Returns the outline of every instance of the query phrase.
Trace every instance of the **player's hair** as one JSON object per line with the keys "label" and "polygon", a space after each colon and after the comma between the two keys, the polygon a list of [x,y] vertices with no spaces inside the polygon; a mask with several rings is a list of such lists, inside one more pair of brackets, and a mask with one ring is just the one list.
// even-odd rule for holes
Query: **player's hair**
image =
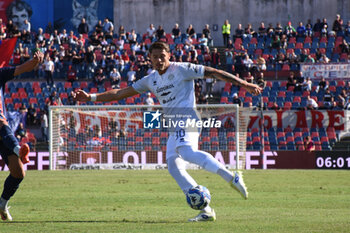
{"label": "player's hair", "polygon": [[156,41],[158,42],[155,42],[151,45],[149,49],[149,53],[152,53],[153,50],[156,49],[164,50],[169,53],[170,51],[169,45],[167,43],[160,41]]}
{"label": "player's hair", "polygon": [[19,11],[26,10],[28,14],[28,18],[30,18],[32,16],[33,12],[32,8],[27,2],[20,0],[15,0],[8,6],[6,10],[6,14],[8,19],[12,19],[13,15],[12,12],[14,8],[18,10]]}

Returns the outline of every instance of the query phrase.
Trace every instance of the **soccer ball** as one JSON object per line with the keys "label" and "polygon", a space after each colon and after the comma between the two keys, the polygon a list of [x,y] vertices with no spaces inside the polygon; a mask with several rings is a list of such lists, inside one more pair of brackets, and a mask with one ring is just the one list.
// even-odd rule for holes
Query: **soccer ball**
{"label": "soccer ball", "polygon": [[189,189],[189,190],[186,195],[187,202],[191,208],[195,209],[196,210],[201,210],[205,208],[205,207],[209,205],[211,198],[211,196],[209,190],[205,187],[200,185]]}

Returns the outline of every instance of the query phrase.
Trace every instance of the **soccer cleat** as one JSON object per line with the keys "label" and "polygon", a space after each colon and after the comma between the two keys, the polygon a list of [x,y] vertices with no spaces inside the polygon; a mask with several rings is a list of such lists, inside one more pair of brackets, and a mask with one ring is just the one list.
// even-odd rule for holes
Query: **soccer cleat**
{"label": "soccer cleat", "polygon": [[239,171],[235,171],[234,173],[234,177],[232,181],[231,186],[235,189],[241,194],[243,198],[247,199],[248,197],[248,193],[247,189],[243,180],[243,177],[242,172]]}
{"label": "soccer cleat", "polygon": [[30,151],[30,149],[28,145],[28,143],[27,145],[26,143],[22,145],[19,151],[19,155],[21,160],[23,164],[29,163],[30,161],[29,162],[29,157],[28,155]]}
{"label": "soccer cleat", "polygon": [[199,215],[198,215],[195,217],[187,220],[190,222],[207,221],[215,221],[216,219],[216,215],[214,209],[212,209],[211,212],[207,212],[203,210],[200,211]]}
{"label": "soccer cleat", "polygon": [[8,204],[3,204],[0,199],[0,215],[2,220],[4,221],[9,220],[7,221],[12,221],[12,217],[9,212],[9,208],[11,208],[6,205]]}

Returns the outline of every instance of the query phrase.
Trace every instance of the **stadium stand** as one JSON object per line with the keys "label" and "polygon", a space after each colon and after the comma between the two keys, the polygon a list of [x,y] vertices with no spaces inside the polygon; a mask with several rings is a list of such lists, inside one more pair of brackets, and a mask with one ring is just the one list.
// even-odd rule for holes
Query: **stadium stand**
{"label": "stadium stand", "polygon": [[[22,76],[16,81],[7,83],[4,94],[7,111],[23,111],[32,104],[36,110],[39,119],[42,110],[51,104],[75,104],[71,97],[71,92],[79,88],[94,93],[101,92],[116,87],[124,88],[131,84],[128,78],[131,70],[136,71],[136,79],[143,77],[151,69],[147,54],[148,47],[156,39],[138,33],[136,42],[127,40],[129,33],[123,39],[116,35],[107,39],[93,31],[79,39],[78,35],[69,40],[62,35],[60,44],[49,34],[45,34],[42,41],[38,40],[37,32],[31,31],[31,41],[24,41],[22,37],[18,38],[17,48],[21,50],[21,62],[26,61],[25,51],[38,47],[50,55],[55,64],[54,78],[55,82],[54,86],[47,85],[44,79],[44,72],[43,67],[29,75]],[[258,109],[308,110],[307,95],[315,100],[319,109],[326,108],[323,102],[324,90],[319,90],[319,81],[312,81],[311,90],[306,90],[303,79],[299,77],[300,63],[307,63],[349,62],[349,50],[350,37],[348,28],[344,28],[345,31],[324,35],[316,31],[312,35],[304,36],[293,35],[286,37],[280,34],[281,43],[276,47],[273,43],[274,34],[233,37],[232,47],[218,48],[222,64],[220,68],[244,78],[248,71],[254,75],[254,82],[266,85],[261,97],[253,97],[244,90],[226,83],[222,91],[212,98],[207,99],[205,94],[204,85],[199,82],[196,91],[197,103],[215,102],[227,104],[233,104],[233,94],[237,93],[242,105]],[[270,128],[264,132],[265,147],[274,150],[294,150],[302,147],[304,136],[310,136],[316,145],[316,149],[330,150],[338,138],[334,128],[304,128],[299,131],[285,133],[284,129]],[[198,39],[191,39],[185,34],[174,40],[171,34],[167,33],[161,40],[167,41],[170,45],[172,56],[171,61],[183,61],[211,65],[212,55],[211,50],[206,44],[202,45],[201,34],[196,35]],[[328,82],[328,87],[334,99],[330,109],[335,110],[341,110],[349,107],[350,85],[342,80]],[[226,132],[215,131],[207,132],[203,131],[200,142],[200,147],[206,150],[227,148],[230,141],[234,141],[234,135],[225,135]],[[163,131],[159,136],[136,133],[136,142],[128,140],[118,145],[122,147],[134,146],[133,142],[139,149],[149,146],[163,148],[166,144],[166,136]],[[285,79],[268,81],[257,78],[269,72],[275,73],[282,72],[287,73],[292,72],[296,74],[295,80],[285,81]],[[247,135],[247,149],[260,150],[260,137],[259,132],[254,127]],[[146,95],[140,95],[117,102],[119,104],[143,104]],[[67,81],[69,66],[76,71],[77,80],[71,82]],[[102,67],[105,78],[98,84],[94,71]],[[113,81],[109,74],[116,67],[121,76],[121,80]],[[245,66],[243,59],[247,53],[254,63],[249,67]],[[35,144],[33,134],[29,131],[26,140]],[[232,65],[226,66],[227,54],[232,54]],[[73,142],[70,148],[79,149],[82,145],[77,142]],[[228,144],[221,144],[220,138],[228,138]],[[343,90],[346,90],[345,102],[340,97]],[[258,106],[262,97],[264,106]],[[153,94],[155,104],[159,104]],[[127,133],[130,139],[132,134]]]}

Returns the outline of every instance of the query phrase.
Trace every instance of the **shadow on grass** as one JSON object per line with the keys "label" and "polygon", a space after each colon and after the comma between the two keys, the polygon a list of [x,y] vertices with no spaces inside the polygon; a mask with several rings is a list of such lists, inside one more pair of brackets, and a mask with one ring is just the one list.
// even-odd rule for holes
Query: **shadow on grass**
{"label": "shadow on grass", "polygon": [[155,221],[151,221],[133,220],[123,219],[121,220],[53,220],[27,221],[20,221],[2,222],[5,224],[21,224],[32,223],[36,224],[36,223],[40,224],[51,223],[135,223],[154,224],[159,224],[178,223],[183,223],[183,221],[173,221],[163,220]]}

